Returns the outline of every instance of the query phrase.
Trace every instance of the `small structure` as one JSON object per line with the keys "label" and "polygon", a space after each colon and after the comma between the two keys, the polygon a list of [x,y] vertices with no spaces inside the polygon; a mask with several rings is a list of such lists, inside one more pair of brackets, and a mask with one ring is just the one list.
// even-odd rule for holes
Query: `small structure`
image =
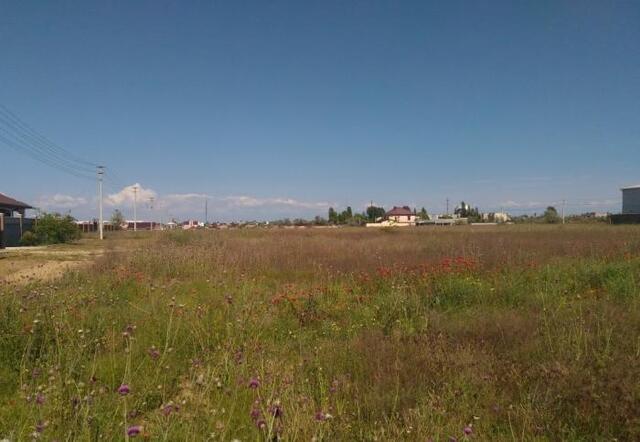
{"label": "small structure", "polygon": [[33,208],[27,204],[0,193],[0,248],[15,246],[19,246],[23,233],[32,229],[34,225],[34,219],[25,217],[26,210]]}
{"label": "small structure", "polygon": [[640,214],[640,185],[635,185],[622,188],[622,214]]}
{"label": "small structure", "polygon": [[407,206],[395,206],[390,211],[386,212],[384,219],[376,220],[376,223],[367,223],[366,227],[402,227],[415,226],[417,221],[417,214]]}
{"label": "small structure", "polygon": [[151,221],[142,221],[138,220],[138,221],[127,220],[122,227],[125,230],[132,230],[130,231],[137,230],[153,230],[159,227],[158,223]]}
{"label": "small structure", "polygon": [[200,221],[189,219],[191,220],[184,221],[181,225],[183,230],[187,230],[194,229],[201,227],[204,227],[204,223],[198,222]]}
{"label": "small structure", "polygon": [[622,194],[622,213],[620,214],[611,215],[611,222],[614,224],[640,224],[640,185],[635,185],[621,188]]}
{"label": "small structure", "polygon": [[505,212],[492,212],[488,213],[483,213],[482,216],[482,222],[499,223],[506,223],[510,221],[511,219],[509,215]]}

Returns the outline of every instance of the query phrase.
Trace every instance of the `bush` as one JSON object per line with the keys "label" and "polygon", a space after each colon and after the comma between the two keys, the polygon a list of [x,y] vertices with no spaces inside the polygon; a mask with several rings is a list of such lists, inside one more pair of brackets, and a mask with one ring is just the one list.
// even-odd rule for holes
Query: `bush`
{"label": "bush", "polygon": [[69,215],[63,216],[59,214],[46,214],[38,220],[34,232],[38,244],[53,244],[69,242],[80,238],[80,232],[74,221],[74,218]]}
{"label": "bush", "polygon": [[23,234],[21,238],[20,243],[22,246],[34,246],[38,244],[38,239],[36,235],[31,231],[28,231]]}

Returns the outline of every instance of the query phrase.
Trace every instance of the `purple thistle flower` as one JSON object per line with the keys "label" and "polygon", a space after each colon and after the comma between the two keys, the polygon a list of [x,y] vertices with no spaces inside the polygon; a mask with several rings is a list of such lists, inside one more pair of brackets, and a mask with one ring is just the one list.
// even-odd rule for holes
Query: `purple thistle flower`
{"label": "purple thistle flower", "polygon": [[260,385],[260,383],[258,379],[256,378],[252,378],[249,382],[248,386],[253,389],[257,389]]}
{"label": "purple thistle flower", "polygon": [[178,407],[173,405],[174,404],[168,404],[164,406],[161,411],[164,416],[168,416],[173,412],[178,410]]}
{"label": "purple thistle flower", "polygon": [[38,433],[42,433],[44,430],[46,426],[46,424],[39,420],[35,427],[36,432]]}
{"label": "purple thistle flower", "polygon": [[130,393],[130,386],[129,388],[128,384],[122,384],[117,390],[120,395],[124,396]]}
{"label": "purple thistle flower", "polygon": [[283,414],[283,410],[279,402],[276,402],[270,406],[269,409],[270,414],[275,418],[281,418]]}
{"label": "purple thistle flower", "polygon": [[45,395],[40,392],[38,392],[35,399],[35,403],[39,405],[43,405],[45,401]]}
{"label": "purple thistle flower", "polygon": [[127,435],[130,437],[134,437],[138,435],[142,431],[142,427],[138,425],[134,425],[136,426],[132,426],[127,429]]}
{"label": "purple thistle flower", "polygon": [[326,420],[326,416],[322,411],[318,411],[315,415],[315,419],[318,421],[322,421]]}
{"label": "purple thistle flower", "polygon": [[466,437],[472,434],[473,432],[473,430],[471,426],[469,425],[465,427],[463,431]]}
{"label": "purple thistle flower", "polygon": [[265,429],[267,426],[265,420],[261,419],[259,419],[256,423],[257,428],[261,429]]}
{"label": "purple thistle flower", "polygon": [[152,346],[148,351],[149,356],[154,360],[159,358],[160,357],[160,353],[158,349],[154,346]]}
{"label": "purple thistle flower", "polygon": [[257,408],[253,408],[251,411],[250,415],[253,420],[257,420],[261,415],[261,411]]}

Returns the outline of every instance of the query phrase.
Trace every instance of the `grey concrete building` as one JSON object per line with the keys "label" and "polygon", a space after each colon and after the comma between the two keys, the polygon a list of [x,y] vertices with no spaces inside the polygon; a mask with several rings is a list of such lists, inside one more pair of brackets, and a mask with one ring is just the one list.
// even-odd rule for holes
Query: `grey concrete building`
{"label": "grey concrete building", "polygon": [[640,185],[631,186],[622,188],[622,214],[640,214]]}

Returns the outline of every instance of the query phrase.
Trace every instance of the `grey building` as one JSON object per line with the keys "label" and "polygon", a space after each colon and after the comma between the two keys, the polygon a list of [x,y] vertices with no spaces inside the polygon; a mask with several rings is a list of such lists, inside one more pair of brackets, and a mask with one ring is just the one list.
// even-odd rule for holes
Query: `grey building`
{"label": "grey building", "polygon": [[622,188],[622,214],[640,214],[640,185],[631,186]]}

